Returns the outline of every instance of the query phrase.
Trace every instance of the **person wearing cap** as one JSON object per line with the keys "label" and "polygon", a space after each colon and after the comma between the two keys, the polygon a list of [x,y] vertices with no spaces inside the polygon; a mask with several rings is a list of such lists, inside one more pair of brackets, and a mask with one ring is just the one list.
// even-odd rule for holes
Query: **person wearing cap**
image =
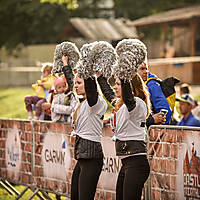
{"label": "person wearing cap", "polygon": [[190,94],[185,94],[180,97],[175,99],[178,101],[179,101],[180,111],[180,112],[183,117],[180,122],[177,123],[177,126],[193,126],[200,127],[200,120],[193,115],[192,110],[194,106],[195,102],[193,98]]}
{"label": "person wearing cap", "polygon": [[69,89],[68,83],[66,81],[65,77],[59,77],[54,81],[54,85],[55,91],[53,97],[51,108],[51,118],[53,122],[58,122],[56,121],[65,122],[63,121],[70,123],[71,121],[71,114],[73,111],[76,105],[76,100],[73,94]]}
{"label": "person wearing cap", "polygon": [[[30,95],[26,96],[24,100],[27,112],[28,112],[28,119],[30,120],[34,118],[34,119],[38,120],[40,117],[42,113],[42,104],[47,101],[48,101],[49,96],[49,92],[51,89],[53,85],[55,78],[52,74],[51,76],[51,71],[53,67],[52,63],[44,63],[41,70],[42,74],[41,79],[36,81],[36,83],[34,84],[32,84],[32,88],[35,94],[34,96]],[[33,104],[35,108],[35,117],[33,114]]]}

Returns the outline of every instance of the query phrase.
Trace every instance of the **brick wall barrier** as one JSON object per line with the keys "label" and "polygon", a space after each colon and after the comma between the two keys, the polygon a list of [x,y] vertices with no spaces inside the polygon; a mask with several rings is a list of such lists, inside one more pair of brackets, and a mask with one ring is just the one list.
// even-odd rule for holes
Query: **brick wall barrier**
{"label": "brick wall barrier", "polygon": [[[63,123],[55,123],[44,121],[12,120],[0,119],[0,178],[15,183],[29,186],[33,186],[41,190],[52,192],[70,197],[70,187],[72,171],[76,161],[73,158],[73,151],[74,139],[70,140],[70,134],[72,130],[71,126]],[[183,200],[187,198],[194,199],[200,199],[200,129],[196,128],[161,126],[151,126],[149,133],[149,158],[151,169],[151,173],[145,195],[146,199],[158,200],[169,199]],[[103,128],[102,144],[104,151],[104,164],[98,185],[95,197],[96,200],[115,200],[115,188],[117,177],[121,164],[119,159],[115,155],[114,143],[111,141],[112,132],[109,126]]]}
{"label": "brick wall barrier", "polygon": [[200,199],[200,128],[192,127],[161,126],[151,126],[149,133],[149,159],[151,168],[150,183],[150,196],[152,200],[184,200],[188,199],[193,200]]}

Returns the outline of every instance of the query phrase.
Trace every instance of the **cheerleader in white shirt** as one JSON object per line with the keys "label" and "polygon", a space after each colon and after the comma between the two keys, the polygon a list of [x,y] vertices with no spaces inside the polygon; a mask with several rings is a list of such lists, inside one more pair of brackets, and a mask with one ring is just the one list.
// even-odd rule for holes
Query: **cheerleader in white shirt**
{"label": "cheerleader in white shirt", "polygon": [[71,189],[71,200],[90,200],[94,199],[95,194],[98,180],[102,169],[103,163],[103,153],[101,143],[101,137],[103,125],[103,119],[107,108],[107,104],[103,97],[99,96],[97,88],[96,80],[94,76],[94,63],[90,62],[88,56],[90,52],[94,45],[95,44],[85,44],[81,49],[81,64],[77,68],[78,73],[75,79],[74,87],[77,95],[82,95],[83,99],[77,107],[73,115],[73,120],[72,118],[74,129],[72,135],[76,136],[74,152],[74,155],[77,162],[73,172],[72,178]]}
{"label": "cheerleader in white shirt", "polygon": [[[133,40],[125,40],[119,43],[117,50],[120,48],[119,60],[118,64],[114,69],[114,74],[116,78],[115,87],[114,85],[115,94],[103,76],[98,76],[98,82],[105,97],[115,105],[111,119],[111,126],[114,132],[114,137],[117,156],[121,157],[122,166],[118,176],[116,191],[116,200],[140,200],[141,198],[143,186],[149,175],[150,169],[147,157],[147,153],[145,139],[145,125],[146,119],[149,113],[150,103],[148,91],[139,75],[136,72],[137,67],[144,59],[146,55],[146,49],[143,43],[138,40]],[[117,102],[113,101],[114,97],[117,97]]]}

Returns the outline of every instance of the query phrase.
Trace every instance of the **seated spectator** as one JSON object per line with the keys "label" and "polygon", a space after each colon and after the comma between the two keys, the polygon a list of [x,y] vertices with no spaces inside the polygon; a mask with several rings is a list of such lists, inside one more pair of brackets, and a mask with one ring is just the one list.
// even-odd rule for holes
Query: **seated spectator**
{"label": "seated spectator", "polygon": [[58,77],[54,82],[55,91],[53,97],[53,99],[51,107],[51,118],[53,122],[60,121],[65,121],[70,123],[71,122],[70,117],[76,105],[76,101],[74,96],[73,93],[69,90],[69,87],[64,77]]}
{"label": "seated spectator", "polygon": [[[52,88],[55,77],[52,74],[51,76],[51,71],[53,67],[54,66],[50,63],[44,63],[42,69],[41,68],[42,73],[41,80],[37,80],[35,84],[32,85],[32,89],[34,90],[35,94],[34,96],[29,95],[25,97],[24,101],[26,106],[26,109],[28,113],[28,119],[30,120],[34,118],[34,119],[39,120],[42,113],[42,104],[47,101],[47,100],[49,96],[49,90]],[[33,114],[33,107],[35,107],[35,117]]]}
{"label": "seated spectator", "polygon": [[181,96],[182,97],[176,99],[178,102],[179,100],[180,112],[183,117],[180,122],[177,123],[178,126],[193,126],[200,127],[200,120],[197,118],[192,114],[192,110],[194,105],[194,101],[193,97],[189,94],[185,94]]}

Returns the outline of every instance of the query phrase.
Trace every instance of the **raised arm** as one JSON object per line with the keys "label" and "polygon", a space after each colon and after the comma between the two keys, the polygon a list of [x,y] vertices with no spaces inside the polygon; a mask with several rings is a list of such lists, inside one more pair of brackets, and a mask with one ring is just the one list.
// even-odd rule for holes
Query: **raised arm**
{"label": "raised arm", "polygon": [[114,91],[112,89],[106,78],[101,75],[101,76],[98,77],[97,80],[100,86],[102,92],[105,98],[111,103],[112,103],[115,97]]}
{"label": "raised arm", "polygon": [[126,105],[129,112],[133,110],[135,108],[136,104],[136,103],[133,92],[132,93],[131,87],[129,81],[125,81],[121,79],[120,78],[121,82],[122,94],[122,98],[124,102],[125,106]]}
{"label": "raised arm", "polygon": [[69,90],[72,91],[73,89],[73,80],[74,76],[72,70],[73,69],[69,66],[68,65],[68,58],[67,56],[63,56],[62,58],[63,64],[64,65],[62,69],[63,72],[66,79],[67,83],[69,87]]}
{"label": "raised arm", "polygon": [[94,77],[94,79],[90,78],[86,79],[84,79],[84,81],[86,96],[87,100],[90,107],[94,106],[97,103],[98,99],[97,85],[95,79]]}

